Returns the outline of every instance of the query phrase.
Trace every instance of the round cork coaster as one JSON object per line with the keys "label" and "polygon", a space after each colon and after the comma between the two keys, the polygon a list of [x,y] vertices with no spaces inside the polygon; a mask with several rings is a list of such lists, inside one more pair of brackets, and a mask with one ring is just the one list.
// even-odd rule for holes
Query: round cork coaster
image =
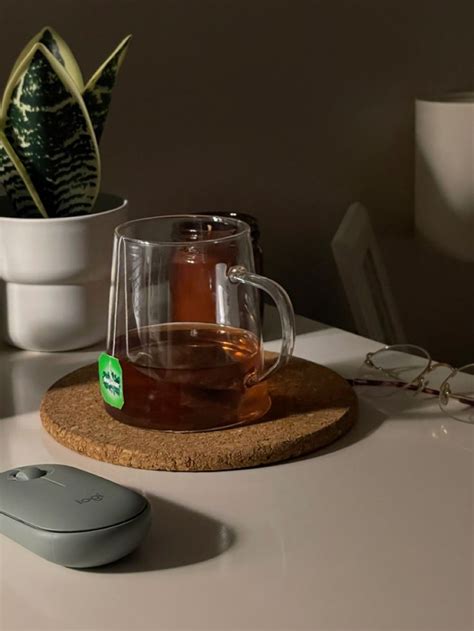
{"label": "round cork coaster", "polygon": [[80,368],[56,382],[47,392],[43,399],[40,410],[43,426],[62,445],[93,458],[115,464],[145,469],[176,471],[214,471],[244,468],[274,463],[310,453],[330,443],[348,431],[354,423],[357,415],[357,399],[350,385],[339,375],[327,368],[299,358],[292,358],[287,366],[269,380],[272,409],[257,423],[228,429],[194,433],[177,433],[138,428],[121,423],[109,416],[105,410],[99,390],[96,364]]}

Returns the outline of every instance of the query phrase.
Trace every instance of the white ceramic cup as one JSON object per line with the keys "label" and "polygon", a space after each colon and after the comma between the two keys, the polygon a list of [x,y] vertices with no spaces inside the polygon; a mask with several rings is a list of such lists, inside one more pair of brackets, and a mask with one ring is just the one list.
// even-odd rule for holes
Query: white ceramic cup
{"label": "white ceramic cup", "polygon": [[[69,218],[25,219],[0,216],[0,324],[5,341],[20,348],[38,351],[66,351],[89,346],[106,338],[108,300],[114,228],[127,220],[127,201],[114,195],[100,194],[97,204],[97,212],[90,215]],[[6,198],[0,198],[0,215],[8,202]]]}

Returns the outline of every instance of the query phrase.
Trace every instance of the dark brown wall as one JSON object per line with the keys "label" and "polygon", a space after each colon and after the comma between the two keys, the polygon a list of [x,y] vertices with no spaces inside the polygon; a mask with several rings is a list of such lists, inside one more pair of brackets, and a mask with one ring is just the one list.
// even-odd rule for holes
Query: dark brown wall
{"label": "dark brown wall", "polygon": [[413,99],[426,91],[467,87],[473,78],[473,0],[442,2],[431,0],[290,0],[157,0],[0,0],[0,79],[3,83],[18,52],[31,35],[48,23],[57,28],[73,48],[87,76],[125,34],[132,32],[134,39],[120,77],[102,147],[105,189],[127,195],[137,216],[172,211],[239,209],[254,213],[262,224],[267,273],[288,286],[298,311],[322,320],[346,326],[351,325],[328,245],[348,204],[357,198],[368,205],[378,230],[401,231],[411,228],[413,205]]}

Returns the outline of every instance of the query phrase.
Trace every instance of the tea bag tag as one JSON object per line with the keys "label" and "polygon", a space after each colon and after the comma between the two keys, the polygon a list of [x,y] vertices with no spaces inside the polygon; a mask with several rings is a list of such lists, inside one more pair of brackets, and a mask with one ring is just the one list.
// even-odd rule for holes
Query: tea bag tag
{"label": "tea bag tag", "polygon": [[122,369],[119,359],[104,352],[99,357],[98,361],[99,381],[101,394],[104,402],[113,407],[120,409],[124,406],[123,383],[123,378]]}

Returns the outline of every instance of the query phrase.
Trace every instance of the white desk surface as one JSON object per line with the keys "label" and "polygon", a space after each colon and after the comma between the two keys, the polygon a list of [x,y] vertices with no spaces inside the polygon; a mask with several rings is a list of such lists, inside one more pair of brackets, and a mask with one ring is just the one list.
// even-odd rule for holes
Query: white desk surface
{"label": "white desk surface", "polygon": [[[370,402],[362,397],[359,424],[344,438],[316,455],[272,467],[216,473],[174,473],[134,470],[95,461],[58,445],[41,427],[37,409],[43,390],[59,376],[96,358],[97,350],[52,355],[20,352],[0,348],[0,471],[20,465],[48,462],[74,465],[140,490],[151,500],[154,513],[153,529],[140,548],[125,559],[102,569],[79,571],[57,566],[36,556],[6,538],[0,537],[0,631],[104,631],[111,630],[208,631],[313,630],[336,631],[471,631],[473,627],[473,427],[444,417],[432,398],[400,392],[389,398]],[[298,336],[295,354],[328,365],[348,377],[354,373],[365,353],[381,345],[346,332],[302,320],[298,323],[308,332]],[[277,342],[270,342],[268,348],[276,351]]]}

